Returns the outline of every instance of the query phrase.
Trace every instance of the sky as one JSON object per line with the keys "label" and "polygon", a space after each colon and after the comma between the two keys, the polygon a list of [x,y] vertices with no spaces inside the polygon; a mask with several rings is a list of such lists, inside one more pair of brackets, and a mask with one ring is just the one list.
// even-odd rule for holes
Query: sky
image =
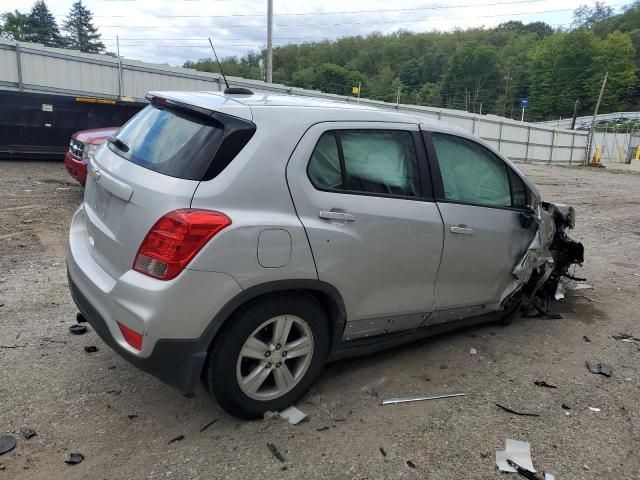
{"label": "sky", "polygon": [[[267,0],[84,0],[83,3],[94,13],[94,23],[98,28],[109,51],[116,52],[116,35],[120,41],[120,52],[124,57],[149,62],[181,66],[185,61],[211,56],[207,36],[213,37],[219,57],[240,56],[251,50],[258,50],[266,45],[266,22]],[[575,8],[582,4],[594,5],[590,0],[407,0],[349,0],[330,0],[302,2],[298,0],[274,0],[274,45],[319,41],[354,35],[364,35],[374,32],[388,33],[402,29],[417,32],[436,30],[449,31],[457,28],[490,27],[509,20],[518,20],[523,22],[544,21],[553,26],[569,27]],[[46,0],[48,5],[61,25],[74,0]],[[29,0],[0,0],[0,12],[16,9],[28,12],[33,2]],[[617,11],[632,0],[605,0],[604,3],[613,7]]]}

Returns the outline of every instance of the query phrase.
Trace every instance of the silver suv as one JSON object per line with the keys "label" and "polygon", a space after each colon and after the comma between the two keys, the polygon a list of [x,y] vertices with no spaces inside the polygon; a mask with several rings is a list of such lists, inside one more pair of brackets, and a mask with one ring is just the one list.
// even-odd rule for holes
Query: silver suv
{"label": "silver suv", "polygon": [[582,246],[563,233],[574,224],[571,207],[542,203],[538,191],[513,164],[487,144],[457,128],[442,123],[361,106],[286,96],[168,92],[153,92],[147,95],[150,104],[126,124],[91,158],[84,200],[71,223],[68,257],[69,288],[80,311],[106,343],[131,363],[191,395],[200,381],[226,411],[238,417],[256,418],[268,410],[279,410],[297,401],[310,387],[327,361],[363,354],[466,325],[504,319],[522,304],[537,307],[553,292],[571,264],[582,262]]}

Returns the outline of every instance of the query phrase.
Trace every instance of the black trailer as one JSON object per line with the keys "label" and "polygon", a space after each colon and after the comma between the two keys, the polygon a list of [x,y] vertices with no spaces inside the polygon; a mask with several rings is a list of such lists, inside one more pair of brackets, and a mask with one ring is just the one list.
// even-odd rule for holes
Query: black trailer
{"label": "black trailer", "polygon": [[0,158],[62,159],[68,148],[71,135],[77,131],[105,127],[119,127],[145,106],[145,102],[132,102],[103,98],[58,95],[0,90]]}

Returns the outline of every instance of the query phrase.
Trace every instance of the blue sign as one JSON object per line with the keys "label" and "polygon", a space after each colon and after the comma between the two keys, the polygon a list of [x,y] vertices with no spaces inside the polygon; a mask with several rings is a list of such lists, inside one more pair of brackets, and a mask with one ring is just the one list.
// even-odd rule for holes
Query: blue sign
{"label": "blue sign", "polygon": [[524,108],[523,109],[528,107],[528,99],[527,97],[524,97],[520,98],[520,108]]}

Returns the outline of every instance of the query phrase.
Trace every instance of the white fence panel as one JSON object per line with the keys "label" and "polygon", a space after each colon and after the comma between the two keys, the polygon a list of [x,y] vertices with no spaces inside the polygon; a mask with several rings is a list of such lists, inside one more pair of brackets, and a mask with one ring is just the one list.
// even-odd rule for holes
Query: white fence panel
{"label": "white fence panel", "polygon": [[[119,60],[109,56],[86,54],[75,51],[45,47],[35,44],[0,40],[0,86],[6,89],[107,97],[111,98],[128,97],[141,101],[149,90],[220,91],[222,87],[220,75],[216,74],[131,60]],[[556,129],[490,115],[479,115],[463,111],[411,105],[398,105],[363,98],[359,100],[361,104],[444,121],[477,135],[512,159],[539,162],[582,162],[585,158],[587,133]],[[354,98],[234,77],[228,77],[229,83],[234,86],[248,87],[258,93],[271,92],[289,95],[316,97],[351,103],[358,100]]]}

